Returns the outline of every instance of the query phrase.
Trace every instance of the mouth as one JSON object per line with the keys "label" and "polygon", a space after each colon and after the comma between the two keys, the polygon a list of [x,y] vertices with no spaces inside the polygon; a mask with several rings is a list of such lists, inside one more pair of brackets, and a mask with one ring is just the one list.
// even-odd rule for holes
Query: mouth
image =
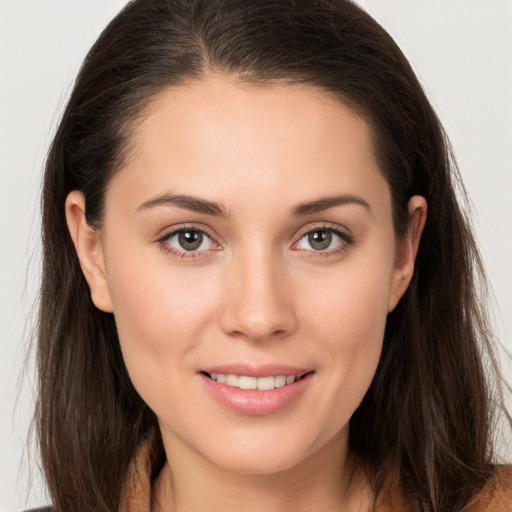
{"label": "mouth", "polygon": [[308,394],[308,390],[315,389],[316,373],[314,369],[278,363],[266,363],[254,364],[243,362],[226,363],[209,367],[204,367],[199,370],[198,374],[206,392],[210,396],[223,407],[238,414],[253,416],[262,416],[275,413],[288,408],[299,402],[302,395]]}
{"label": "mouth", "polygon": [[222,406],[239,415],[262,416],[273,414],[293,406],[308,390],[314,387],[316,371],[276,365],[255,367],[248,365],[224,365],[226,366],[202,370],[198,373],[204,386],[204,390]]}
{"label": "mouth", "polygon": [[297,375],[271,375],[259,377],[244,375],[217,373],[201,372],[204,375],[214,381],[227,386],[244,390],[249,390],[270,391],[277,388],[282,388],[290,385],[304,378],[313,371],[308,372],[303,372]]}

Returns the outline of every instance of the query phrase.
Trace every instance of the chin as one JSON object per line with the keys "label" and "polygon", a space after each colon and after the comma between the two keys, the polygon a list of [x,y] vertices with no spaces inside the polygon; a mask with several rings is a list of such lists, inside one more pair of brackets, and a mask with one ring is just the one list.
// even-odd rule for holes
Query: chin
{"label": "chin", "polygon": [[269,475],[287,471],[299,466],[304,459],[296,453],[284,453],[280,450],[276,452],[275,448],[264,452],[260,450],[254,451],[247,451],[244,453],[236,453],[232,452],[230,457],[227,453],[221,458],[210,459],[214,464],[228,471],[241,474],[252,475]]}
{"label": "chin", "polygon": [[[298,468],[304,464],[312,464],[317,455],[325,461],[324,455],[325,450],[330,455],[339,451],[334,445],[339,447],[344,428],[333,436],[303,435],[294,428],[292,436],[289,429],[285,429],[284,435],[271,435],[267,432],[259,433],[255,431],[253,436],[241,436],[237,439],[226,440],[209,446],[207,451],[202,453],[213,464],[226,470],[237,473],[251,475],[268,475],[287,471]],[[302,434],[307,434],[303,430]]]}

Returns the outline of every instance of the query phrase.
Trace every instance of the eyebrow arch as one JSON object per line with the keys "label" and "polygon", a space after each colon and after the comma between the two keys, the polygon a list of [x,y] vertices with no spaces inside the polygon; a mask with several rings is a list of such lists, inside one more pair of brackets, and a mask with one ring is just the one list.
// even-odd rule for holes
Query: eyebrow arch
{"label": "eyebrow arch", "polygon": [[153,208],[157,206],[166,205],[176,206],[183,209],[191,210],[196,212],[219,217],[228,217],[228,213],[221,204],[192,196],[182,195],[162,194],[141,204],[137,209],[137,212],[141,212]]}
{"label": "eyebrow arch", "polygon": [[299,204],[292,209],[291,213],[295,216],[302,216],[323,211],[333,207],[354,204],[362,206],[371,214],[372,210],[370,204],[362,198],[358,196],[350,194],[343,194],[338,195],[322,197],[318,199]]}

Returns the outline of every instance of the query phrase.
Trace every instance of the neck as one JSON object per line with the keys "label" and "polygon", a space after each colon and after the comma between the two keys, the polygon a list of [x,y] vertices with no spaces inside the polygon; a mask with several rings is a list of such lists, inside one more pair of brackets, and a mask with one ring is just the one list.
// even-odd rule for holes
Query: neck
{"label": "neck", "polygon": [[166,452],[171,464],[167,462],[154,484],[152,506],[152,512],[176,512],[205,510],[205,503],[210,512],[226,512],[243,510],[248,512],[259,511],[276,512],[291,511],[298,512],[316,510],[353,512],[369,510],[372,499],[369,482],[356,457],[348,453],[348,438],[343,432],[297,466],[286,470],[268,474],[250,474],[231,471],[221,468],[203,459],[198,455],[185,454],[176,449],[170,454],[166,446]]}

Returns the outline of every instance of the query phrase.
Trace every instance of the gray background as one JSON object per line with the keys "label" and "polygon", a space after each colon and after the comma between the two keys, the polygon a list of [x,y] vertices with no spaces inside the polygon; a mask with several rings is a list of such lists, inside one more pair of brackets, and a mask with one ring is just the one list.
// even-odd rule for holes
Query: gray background
{"label": "gray background", "polygon": [[[82,58],[108,20],[124,5],[125,0],[0,0],[0,347],[0,511],[13,511],[45,503],[44,488],[37,470],[37,454],[26,442],[33,405],[32,397],[33,365],[29,360],[25,377],[21,376],[34,313],[40,262],[38,193],[44,156]],[[497,332],[508,349],[512,349],[512,62],[512,1],[505,0],[359,0],[361,4],[393,35],[417,71],[452,140],[469,193],[473,201],[475,227],[496,297],[493,308]],[[512,444],[504,445],[501,454],[512,462]],[[512,369],[510,365],[505,368],[511,382]]]}

